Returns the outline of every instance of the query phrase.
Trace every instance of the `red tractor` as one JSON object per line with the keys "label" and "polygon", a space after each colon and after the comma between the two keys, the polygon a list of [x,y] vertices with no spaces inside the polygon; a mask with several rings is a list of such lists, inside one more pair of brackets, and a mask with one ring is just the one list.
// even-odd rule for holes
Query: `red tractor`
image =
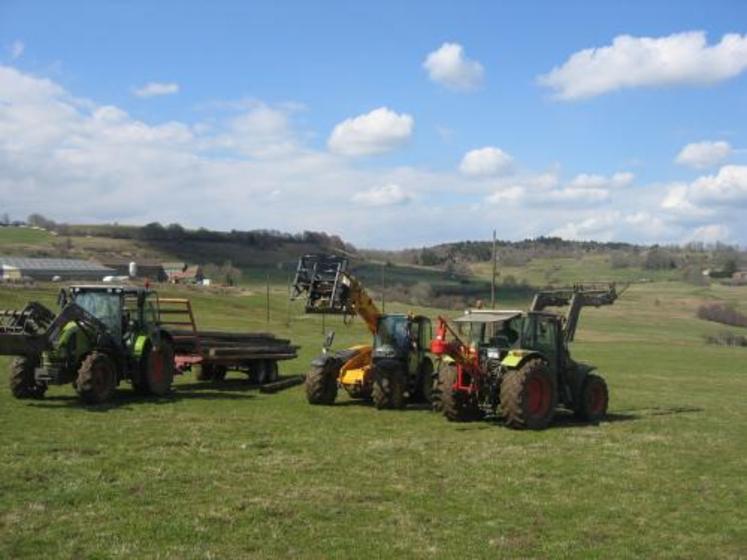
{"label": "red tractor", "polygon": [[[582,307],[613,304],[618,295],[613,284],[605,287],[581,285],[566,289],[539,292],[534,298],[529,312],[493,310],[472,310],[453,321],[456,327],[440,316],[435,338],[431,345],[431,352],[441,358],[435,395],[435,405],[450,421],[469,421],[481,418],[487,413],[499,412],[509,427],[520,429],[544,429],[552,422],[558,405],[563,405],[585,421],[598,422],[606,415],[608,403],[608,388],[603,378],[594,372],[594,366],[578,363],[571,358],[568,345],[573,339]],[[567,315],[545,311],[550,306],[568,306]]]}

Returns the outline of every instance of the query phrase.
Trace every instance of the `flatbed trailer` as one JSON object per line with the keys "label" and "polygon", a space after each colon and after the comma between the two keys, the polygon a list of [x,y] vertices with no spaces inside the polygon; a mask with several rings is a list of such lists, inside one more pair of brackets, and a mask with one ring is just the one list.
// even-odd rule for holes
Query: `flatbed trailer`
{"label": "flatbed trailer", "polygon": [[173,298],[159,298],[160,323],[170,334],[173,341],[176,372],[185,373],[197,366],[196,376],[200,380],[222,380],[228,371],[238,371],[246,374],[252,383],[261,384],[278,382],[278,361],[296,359],[298,346],[292,345],[288,339],[277,338],[273,333],[259,332],[249,332],[198,330],[189,299]]}

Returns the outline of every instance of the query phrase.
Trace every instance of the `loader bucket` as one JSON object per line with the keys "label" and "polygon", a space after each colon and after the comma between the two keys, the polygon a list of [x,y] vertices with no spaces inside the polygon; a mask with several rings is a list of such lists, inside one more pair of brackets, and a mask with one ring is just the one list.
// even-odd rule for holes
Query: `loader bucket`
{"label": "loader bucket", "polygon": [[46,333],[55,318],[54,313],[44,306],[35,302],[31,302],[23,310],[0,310],[0,355],[30,356],[39,354],[46,348],[48,340]]}

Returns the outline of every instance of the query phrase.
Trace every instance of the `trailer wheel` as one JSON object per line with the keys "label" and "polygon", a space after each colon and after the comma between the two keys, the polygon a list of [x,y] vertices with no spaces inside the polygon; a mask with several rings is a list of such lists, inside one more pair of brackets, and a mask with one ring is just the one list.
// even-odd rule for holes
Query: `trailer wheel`
{"label": "trailer wheel", "polygon": [[265,360],[265,383],[273,383],[277,381],[279,377],[278,365],[276,361],[272,360]]}
{"label": "trailer wheel", "polygon": [[34,376],[35,370],[38,364],[38,358],[33,358],[25,356],[15,358],[11,363],[9,370],[9,382],[12,395],[18,399],[39,399],[43,397],[47,389],[46,383],[36,381]]}
{"label": "trailer wheel", "polygon": [[588,422],[597,423],[606,416],[609,399],[607,384],[601,376],[594,374],[588,374],[583,382],[580,401],[574,409],[576,416],[583,420]]}
{"label": "trailer wheel", "polygon": [[311,370],[307,373],[305,381],[305,387],[307,400],[310,404],[317,405],[329,405],[333,404],[336,398],[338,389],[337,380],[341,363],[335,359],[329,359],[322,365],[312,365]]}
{"label": "trailer wheel", "polygon": [[374,380],[373,385],[372,396],[375,407],[380,410],[385,409],[399,409],[404,408],[405,404],[406,378],[401,368],[396,365],[384,365],[378,364],[374,366],[373,377]]}
{"label": "trailer wheel", "polygon": [[147,356],[147,365],[145,377],[149,391],[153,394],[159,396],[165,395],[171,390],[174,374],[174,353],[170,342],[163,339],[158,347],[152,346]]}
{"label": "trailer wheel", "polygon": [[209,381],[213,379],[214,371],[212,364],[201,363],[201,364],[197,366],[197,371],[195,376],[198,381]]}
{"label": "trailer wheel", "polygon": [[213,365],[212,368],[212,380],[218,382],[224,381],[227,374],[228,368],[224,365]]}
{"label": "trailer wheel", "polygon": [[525,429],[540,430],[546,428],[554,418],[557,401],[557,389],[554,377],[544,361],[537,359],[530,359],[520,369],[509,371],[502,380],[500,392],[501,411],[503,415],[507,426],[517,429]]}
{"label": "trailer wheel", "polygon": [[439,386],[440,404],[442,411],[447,420],[454,422],[466,422],[475,421],[481,419],[482,415],[479,405],[475,397],[464,391],[455,389],[454,386],[457,381],[458,372],[456,364],[450,363],[442,363],[439,369],[439,378],[438,382]]}
{"label": "trailer wheel", "polygon": [[117,373],[115,364],[107,354],[97,351],[92,351],[83,361],[79,369],[76,384],[76,389],[81,399],[88,404],[98,404],[103,403],[111,399],[115,391],[117,380]]}

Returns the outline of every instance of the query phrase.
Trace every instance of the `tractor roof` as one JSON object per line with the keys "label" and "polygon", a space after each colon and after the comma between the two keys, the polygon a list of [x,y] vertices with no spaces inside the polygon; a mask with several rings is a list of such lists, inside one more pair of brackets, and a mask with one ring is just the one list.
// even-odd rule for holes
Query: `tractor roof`
{"label": "tractor roof", "polygon": [[129,295],[135,295],[143,293],[150,293],[151,290],[138,286],[104,284],[83,284],[79,285],[74,285],[70,286],[70,290],[74,292],[95,292],[118,293]]}
{"label": "tractor roof", "polygon": [[453,320],[458,323],[495,323],[509,320],[521,315],[523,312],[516,310],[492,310],[481,309],[477,310],[467,310],[465,314]]}

